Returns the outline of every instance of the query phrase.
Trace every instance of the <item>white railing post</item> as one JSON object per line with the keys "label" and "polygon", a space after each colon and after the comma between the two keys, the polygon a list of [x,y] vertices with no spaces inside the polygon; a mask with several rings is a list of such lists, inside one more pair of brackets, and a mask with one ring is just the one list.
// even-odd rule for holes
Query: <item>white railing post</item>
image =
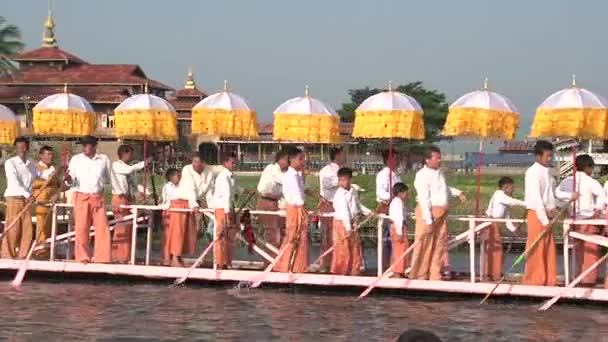
{"label": "white railing post", "polygon": [[[480,241],[479,265],[480,281],[484,281],[484,276],[486,272],[485,265],[485,249],[486,239],[481,238]],[[485,228],[488,229],[492,229],[490,228]]]}
{"label": "white railing post", "polygon": [[377,273],[379,277],[382,276],[383,272],[383,243],[384,245],[383,236],[383,226],[384,218],[380,217],[378,220],[377,237]]}
{"label": "white railing post", "polygon": [[476,221],[473,220],[469,221],[469,237],[470,257],[470,279],[471,283],[475,283],[475,222]]}
{"label": "white railing post", "polygon": [[[73,207],[69,208],[65,207],[63,211],[65,221],[66,219],[68,223],[68,233],[74,232],[74,228],[72,224],[73,214]],[[74,259],[74,252],[75,236],[74,238],[74,244],[72,244],[68,243],[67,248],[66,259],[70,260]],[[71,211],[71,215],[67,214]]]}
{"label": "white railing post", "polygon": [[[570,262],[569,253],[569,247],[570,245],[569,240],[569,236],[570,224],[564,222],[563,227],[563,252],[564,260],[563,258],[565,286],[569,286],[568,285],[570,281],[569,266]],[[573,253],[574,257],[577,253]]]}
{"label": "white railing post", "polygon": [[151,244],[152,242],[152,229],[154,224],[156,224],[155,219],[154,211],[152,210],[150,213],[150,219],[147,225],[146,246],[145,265],[149,265],[150,263]]}
{"label": "white railing post", "polygon": [[135,266],[136,253],[136,249],[137,229],[138,229],[137,224],[138,210],[137,208],[133,208],[132,230],[131,245],[131,254],[130,263]]}
{"label": "white railing post", "polygon": [[57,207],[55,203],[53,203],[51,210],[52,219],[51,230],[50,254],[50,261],[54,261],[55,259],[55,244],[57,232]]}

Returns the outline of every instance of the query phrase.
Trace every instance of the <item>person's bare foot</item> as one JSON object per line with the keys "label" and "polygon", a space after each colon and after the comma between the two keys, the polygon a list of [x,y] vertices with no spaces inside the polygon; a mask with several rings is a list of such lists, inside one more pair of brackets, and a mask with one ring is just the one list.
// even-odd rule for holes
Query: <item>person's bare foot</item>
{"label": "person's bare foot", "polygon": [[397,279],[404,279],[405,277],[405,275],[401,273],[393,273],[390,277],[390,278]]}
{"label": "person's bare foot", "polygon": [[163,266],[170,266],[171,264],[171,259],[163,259],[162,263],[160,264]]}
{"label": "person's bare foot", "polygon": [[177,257],[173,257],[172,261],[171,262],[171,267],[185,267],[183,262],[181,258]]}
{"label": "person's bare foot", "polygon": [[80,260],[79,262],[85,265],[86,265],[91,261],[87,259],[82,259],[84,260]]}

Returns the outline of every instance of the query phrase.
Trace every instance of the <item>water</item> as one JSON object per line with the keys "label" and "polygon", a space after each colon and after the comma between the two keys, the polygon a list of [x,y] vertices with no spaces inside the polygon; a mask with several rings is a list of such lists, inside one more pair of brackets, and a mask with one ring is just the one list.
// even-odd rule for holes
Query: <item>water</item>
{"label": "water", "polygon": [[357,293],[327,293],[288,289],[249,290],[244,288],[200,287],[169,287],[162,283],[136,284],[109,282],[72,282],[56,283],[27,279],[19,290],[12,289],[6,280],[0,302],[5,314],[0,321],[0,338],[15,341],[210,341],[218,340],[239,341],[392,341],[406,328],[417,328],[431,330],[446,341],[608,341],[608,315],[599,305],[557,305],[544,313],[536,312],[538,303],[527,302],[493,303],[483,306],[478,305],[479,299],[417,298],[395,297],[373,294],[361,301],[355,300]]}

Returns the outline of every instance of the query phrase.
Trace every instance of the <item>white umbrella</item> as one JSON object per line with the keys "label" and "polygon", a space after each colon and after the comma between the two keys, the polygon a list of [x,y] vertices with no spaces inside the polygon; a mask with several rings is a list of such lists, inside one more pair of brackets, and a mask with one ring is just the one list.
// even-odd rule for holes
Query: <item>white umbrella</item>
{"label": "white umbrella", "polygon": [[64,92],[48,96],[38,103],[33,109],[33,127],[35,135],[74,137],[89,135],[93,133],[94,129],[95,117],[94,110],[87,100],[82,97],[67,92],[67,85]]}
{"label": "white umbrella", "polygon": [[15,138],[19,136],[19,122],[14,112],[10,109],[4,105],[0,105],[0,144],[13,144]]}
{"label": "white umbrella", "polygon": [[162,98],[151,94],[145,93],[132,96],[123,101],[115,110],[115,124],[116,134],[117,138],[151,141],[172,141],[177,140],[178,135],[177,130],[177,115],[175,109],[169,102]]}

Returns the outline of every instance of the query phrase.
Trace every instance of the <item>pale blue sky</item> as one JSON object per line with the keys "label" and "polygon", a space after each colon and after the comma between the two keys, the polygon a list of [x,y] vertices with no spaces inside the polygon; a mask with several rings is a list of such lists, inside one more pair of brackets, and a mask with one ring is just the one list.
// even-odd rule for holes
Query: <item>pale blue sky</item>
{"label": "pale blue sky", "polygon": [[[207,92],[219,90],[227,78],[234,91],[246,97],[257,109],[260,121],[270,122],[272,112],[282,101],[303,94],[305,83],[310,85],[311,93],[338,109],[347,99],[347,89],[365,86],[382,87],[390,80],[396,83],[421,80],[428,86],[445,92],[450,101],[481,86],[486,75],[493,89],[511,98],[523,114],[519,136],[527,136],[535,107],[551,93],[569,85],[572,73],[576,73],[578,84],[604,96],[608,96],[608,84],[605,80],[608,50],[605,44],[607,1],[519,0],[501,1],[475,0],[374,1],[322,0],[295,1],[279,0],[204,1],[116,0],[93,1],[55,0],[54,5],[56,32],[60,47],[90,62],[101,63],[139,63],[148,76],[178,88],[183,86],[188,66],[193,65],[198,85]],[[2,0],[2,15],[21,28],[27,49],[39,48],[47,4],[45,0]]]}

